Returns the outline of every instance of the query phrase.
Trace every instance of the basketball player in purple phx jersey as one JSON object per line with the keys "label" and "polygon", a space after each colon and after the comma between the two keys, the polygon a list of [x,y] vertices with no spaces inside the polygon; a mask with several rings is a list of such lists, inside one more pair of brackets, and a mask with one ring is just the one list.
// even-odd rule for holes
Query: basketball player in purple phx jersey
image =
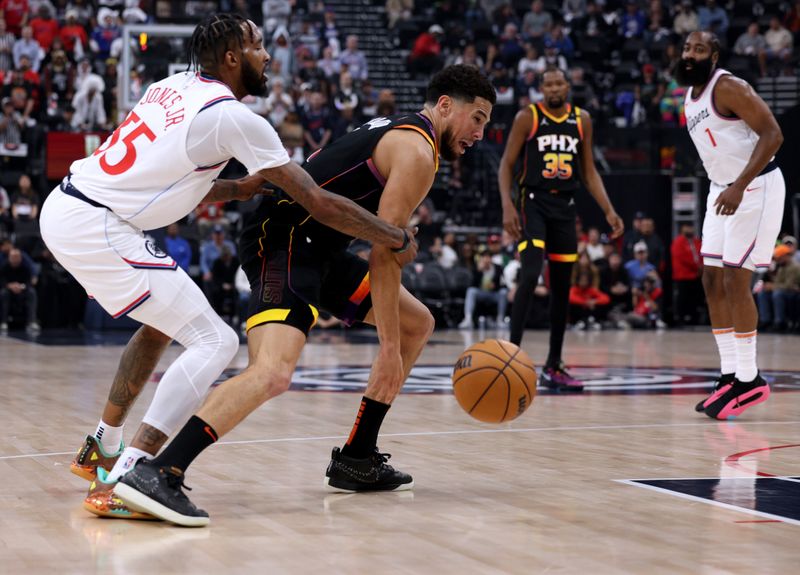
{"label": "basketball player in purple phx jersey", "polygon": [[[194,415],[164,451],[151,461],[142,460],[115,486],[115,492],[128,506],[178,524],[191,526],[208,524],[208,513],[197,509],[180,489],[185,470],[201,452],[234,427],[261,404],[287,390],[298,359],[320,308],[347,322],[362,321],[376,325],[380,345],[352,431],[342,450],[334,447],[323,485],[329,490],[349,492],[406,490],[413,487],[412,477],[387,465],[388,456],[376,448],[380,426],[435,325],[426,307],[400,285],[401,271],[390,249],[375,244],[368,263],[348,253],[346,247],[352,238],[312,220],[306,210],[281,196],[263,201],[242,234],[240,252],[252,289],[247,325],[250,363],[244,372],[212,391],[203,407]],[[390,223],[405,225],[432,185],[441,156],[452,161],[481,139],[495,100],[495,89],[475,67],[449,66],[431,79],[423,108],[419,113],[376,118],[309,157],[303,168],[328,191],[348,197]]]}
{"label": "basketball player in purple phx jersey", "polygon": [[768,383],[760,376],[756,359],[756,349],[758,314],[750,289],[753,270],[770,266],[773,249],[781,226],[785,193],[784,177],[773,159],[783,140],[781,130],[767,105],[744,80],[717,66],[720,55],[720,42],[711,32],[693,32],[686,39],[676,73],[677,82],[689,87],[685,99],[685,113],[688,129],[710,180],[710,190],[703,229],[701,253],[704,263],[703,280],[713,331],[721,357],[721,374],[711,395],[696,406],[696,410],[716,419],[729,419],[766,400],[771,392]]}

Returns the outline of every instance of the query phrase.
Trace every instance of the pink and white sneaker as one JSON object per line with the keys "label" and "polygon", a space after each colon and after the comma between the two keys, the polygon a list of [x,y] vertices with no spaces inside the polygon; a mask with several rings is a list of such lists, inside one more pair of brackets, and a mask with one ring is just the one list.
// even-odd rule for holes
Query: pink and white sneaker
{"label": "pink and white sneaker", "polygon": [[705,403],[704,413],[714,419],[724,420],[735,418],[749,408],[767,400],[770,394],[769,384],[758,374],[755,379],[749,382],[742,382],[737,379],[727,390],[716,397],[708,398],[712,401]]}
{"label": "pink and white sneaker", "polygon": [[563,362],[559,362],[556,366],[546,366],[542,372],[541,379],[548,388],[558,391],[582,392],[584,387],[583,383],[571,376],[566,370]]}

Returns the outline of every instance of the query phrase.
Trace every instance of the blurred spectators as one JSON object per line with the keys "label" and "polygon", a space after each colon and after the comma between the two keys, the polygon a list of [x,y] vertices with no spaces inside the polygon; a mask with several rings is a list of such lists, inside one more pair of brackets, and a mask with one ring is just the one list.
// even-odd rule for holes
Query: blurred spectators
{"label": "blurred spectators", "polygon": [[674,238],[670,250],[671,254],[672,276],[676,296],[675,301],[675,318],[679,324],[694,324],[698,322],[700,309],[704,301],[703,289],[701,281],[702,269],[702,259],[700,255],[700,239],[696,236],[694,225],[690,223],[683,223],[680,228],[680,234]]}
{"label": "blurred spectators", "polygon": [[34,268],[24,261],[21,251],[13,247],[9,252],[7,261],[0,268],[0,334],[8,331],[8,323],[11,312],[19,309],[25,320],[26,329],[30,332],[36,333],[41,330],[36,320],[37,314],[37,295],[35,287],[37,279]]}
{"label": "blurred spectators", "polygon": [[175,260],[179,267],[188,273],[192,258],[192,248],[188,241],[180,235],[180,227],[178,223],[173,223],[167,227],[165,240],[164,241],[166,253]]}
{"label": "blurred spectators", "polygon": [[737,55],[749,58],[755,63],[757,63],[762,76],[766,75],[766,50],[767,46],[765,38],[759,31],[759,26],[757,22],[751,22],[744,33],[739,36],[734,44],[733,51]]}
{"label": "blurred spectators", "polygon": [[408,58],[408,66],[409,70],[414,77],[421,74],[430,75],[442,68],[443,62],[441,55],[442,48],[440,41],[444,33],[443,28],[437,24],[433,24],[428,30],[421,33],[414,42],[411,52]]}
{"label": "blurred spectators", "polygon": [[584,272],[577,275],[577,281],[570,289],[569,295],[570,313],[570,320],[574,325],[575,329],[580,330],[588,328],[599,330],[606,316],[610,302],[610,297],[592,284],[591,274]]}
{"label": "blurred spectators", "polygon": [[7,30],[7,25],[5,20],[0,16],[0,74],[5,71],[13,68],[13,49],[15,41],[15,36]]}
{"label": "blurred spectators", "polygon": [[28,0],[0,0],[0,12],[5,20],[9,31],[16,36],[19,36],[23,26],[27,24],[29,15],[29,4]]}
{"label": "blurred spectators", "polygon": [[641,289],[643,284],[644,278],[650,274],[657,271],[655,266],[648,261],[648,251],[647,244],[643,241],[639,241],[633,248],[634,258],[625,264],[625,268],[633,288]]}
{"label": "blurred spectators", "polygon": [[280,127],[289,112],[294,109],[294,102],[290,94],[284,91],[284,81],[280,78],[275,78],[270,81],[270,91],[269,95],[266,99],[265,105],[267,117],[276,130]]}
{"label": "blurred spectators", "polygon": [[625,38],[641,38],[644,34],[646,26],[646,18],[644,13],[639,6],[637,0],[626,0],[624,12],[620,20],[619,29],[619,34]]}
{"label": "blurred spectators", "polygon": [[666,251],[664,243],[655,230],[655,224],[653,218],[647,217],[642,220],[640,230],[642,235],[641,240],[646,244],[648,251],[648,260],[655,266],[659,273],[663,273],[666,261]]}
{"label": "blurred spectators", "polygon": [[39,44],[45,52],[49,51],[54,39],[58,37],[59,31],[59,27],[58,23],[53,17],[51,6],[47,3],[40,4],[37,12],[37,16],[30,21],[30,26],[32,29],[33,37]]}
{"label": "blurred spectators", "polygon": [[641,329],[656,328],[662,329],[666,327],[666,323],[662,319],[660,302],[662,293],[657,274],[654,271],[643,278],[641,286],[633,289],[633,310],[627,317],[627,321],[632,327]]}
{"label": "blurred spectators", "polygon": [[104,107],[103,96],[103,92],[105,85],[102,79],[98,75],[93,75],[84,81],[80,90],[76,92],[72,100],[72,105],[75,111],[72,121],[73,128],[83,131],[91,131],[102,130],[108,128],[106,112]]}
{"label": "blurred spectators", "polygon": [[729,24],[729,20],[725,9],[717,4],[716,0],[706,0],[705,6],[701,6],[698,11],[699,29],[701,30],[714,32],[724,42],[727,32]]}
{"label": "blurred spectators", "polygon": [[496,311],[496,323],[501,326],[504,322],[508,302],[507,297],[508,290],[503,285],[503,267],[493,262],[491,251],[484,250],[479,253],[476,268],[473,273],[473,285],[467,288],[464,306],[464,318],[458,327],[462,329],[472,329],[474,320],[473,319],[477,306],[483,304],[492,305]]}
{"label": "blurred spectators", "polygon": [[0,114],[0,144],[7,145],[17,145],[22,143],[22,133],[25,126],[24,116],[15,110],[10,97],[4,97],[2,100],[2,114]]}
{"label": "blurred spectators", "polygon": [[387,16],[387,26],[390,30],[394,28],[398,21],[406,21],[412,18],[414,8],[414,0],[387,0],[385,5]]}
{"label": "blurred spectators", "polygon": [[304,151],[306,157],[325,146],[330,140],[332,136],[333,120],[331,117],[331,109],[326,105],[325,97],[321,91],[313,91],[308,102],[307,107],[303,112],[301,121],[303,126],[304,132],[305,147]]}
{"label": "blurred spectators", "polygon": [[205,290],[207,295],[211,295],[213,291],[213,277],[212,270],[215,262],[222,254],[223,248],[227,248],[232,255],[236,255],[236,251],[235,244],[225,237],[225,228],[221,225],[215,225],[212,229],[211,238],[203,241],[200,247],[200,269]]}
{"label": "blurred spectators", "polygon": [[800,299],[800,265],[792,259],[792,248],[784,244],[776,246],[773,255],[773,265],[757,292],[756,297],[759,310],[760,329],[776,331],[785,331],[792,323],[796,323],[800,317],[798,306]]}
{"label": "blurred spectators", "polygon": [[531,5],[531,10],[524,15],[522,23],[522,32],[524,36],[538,44],[542,41],[545,35],[549,31],[553,24],[553,19],[551,14],[544,9],[544,4],[542,0],[534,0]]}
{"label": "blurred spectators", "polygon": [[363,80],[367,78],[368,74],[368,66],[366,56],[363,52],[358,49],[358,36],[352,34],[347,36],[345,50],[342,51],[339,60],[342,68],[346,67],[352,76],[354,80]]}
{"label": "blurred spectators", "polygon": [[791,62],[794,39],[792,35],[782,24],[780,18],[773,15],[770,19],[769,29],[765,33],[764,37],[767,46],[766,51],[767,64],[774,62],[779,65],[783,64],[787,65]]}
{"label": "blurred spectators", "polygon": [[85,28],[78,20],[78,10],[73,8],[66,11],[66,22],[59,32],[59,36],[63,43],[65,51],[76,61],[83,57],[85,50],[88,49],[88,36]]}
{"label": "blurred spectators", "polygon": [[13,60],[15,68],[20,68],[22,58],[27,57],[30,63],[30,67],[33,71],[38,72],[44,53],[41,46],[33,37],[33,32],[31,26],[26,26],[22,28],[21,37],[14,43],[13,50]]}
{"label": "blurred spectators", "polygon": [[694,31],[698,30],[699,26],[699,17],[693,6],[692,0],[682,0],[679,4],[675,6],[675,15],[673,21],[673,30],[676,35],[683,37]]}

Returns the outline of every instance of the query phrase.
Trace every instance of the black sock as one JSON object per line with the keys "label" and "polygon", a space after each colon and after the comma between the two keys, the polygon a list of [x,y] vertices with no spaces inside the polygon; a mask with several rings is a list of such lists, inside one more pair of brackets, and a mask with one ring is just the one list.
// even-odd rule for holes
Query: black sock
{"label": "black sock", "polygon": [[521,267],[519,273],[519,280],[511,311],[510,326],[510,341],[516,345],[520,345],[523,333],[530,314],[534,293],[543,264],[543,249],[531,246],[532,242],[528,242],[528,247],[520,253]]}
{"label": "black sock", "polygon": [[562,350],[569,306],[569,295],[573,263],[559,262],[550,260],[549,265],[549,273],[551,294],[550,311],[550,347],[546,366],[555,367],[561,362]]}
{"label": "black sock", "polygon": [[342,450],[342,454],[354,458],[366,458],[376,450],[377,438],[383,419],[391,406],[371,399],[364,396],[362,400],[356,420],[349,437]]}
{"label": "black sock", "polygon": [[218,435],[212,427],[200,418],[193,415],[186,424],[165,449],[162,453],[153,459],[153,463],[160,467],[175,467],[185,472],[188,467],[203,450],[217,441]]}

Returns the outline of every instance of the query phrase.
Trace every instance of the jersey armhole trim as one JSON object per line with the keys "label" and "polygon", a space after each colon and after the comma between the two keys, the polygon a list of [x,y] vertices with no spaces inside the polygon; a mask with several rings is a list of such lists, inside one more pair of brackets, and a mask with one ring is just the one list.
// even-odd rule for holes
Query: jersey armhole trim
{"label": "jersey armhole trim", "polygon": [[719,80],[727,76],[732,76],[732,74],[724,73],[719,76],[715,82],[710,95],[711,107],[715,115],[721,119],[728,121],[738,121],[741,119],[735,114],[731,116],[722,114],[716,106],[715,97],[716,92],[715,91]]}
{"label": "jersey armhole trim", "polygon": [[532,114],[532,125],[526,141],[530,141],[535,135],[538,129],[539,121],[537,108],[535,104],[530,104],[529,106],[531,110]]}
{"label": "jersey armhole trim", "polygon": [[584,139],[583,125],[582,127],[581,109],[577,106],[575,106],[575,112],[577,127],[581,141]]}

